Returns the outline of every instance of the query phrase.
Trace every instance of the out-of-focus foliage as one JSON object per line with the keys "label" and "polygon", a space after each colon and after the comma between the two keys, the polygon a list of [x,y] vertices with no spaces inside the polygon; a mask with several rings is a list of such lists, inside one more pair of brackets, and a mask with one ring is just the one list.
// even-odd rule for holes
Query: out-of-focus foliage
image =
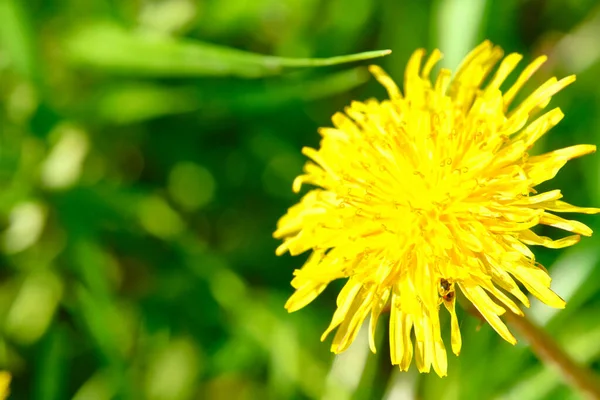
{"label": "out-of-focus foliage", "polygon": [[[475,44],[485,38],[531,59],[540,53],[550,54],[550,62],[531,84],[534,88],[550,76],[577,73],[578,81],[554,99],[567,116],[545,139],[536,152],[577,143],[600,144],[600,7],[595,0],[418,1],[372,0],[0,0],[0,368],[12,371],[12,399],[313,399],[389,398],[456,399],[505,398],[509,399],[578,398],[550,369],[538,363],[523,340],[514,348],[469,315],[461,315],[464,349],[459,358],[450,357],[449,378],[398,372],[390,366],[383,331],[378,355],[369,354],[364,335],[345,353],[335,359],[318,339],[335,307],[335,290],[329,290],[309,308],[288,316],[283,308],[293,271],[303,260],[273,255],[277,243],[270,237],[277,219],[295,200],[290,184],[302,165],[301,146],[318,144],[317,126],[329,125],[329,117],[352,100],[385,95],[365,72],[365,63],[337,64],[345,59],[313,60],[379,49],[393,49],[393,55],[375,60],[400,82],[407,57],[416,47],[441,48],[450,68]],[[579,361],[600,371],[600,239],[598,235],[565,252],[537,250],[538,259],[552,271],[555,289],[569,304],[560,312],[535,303],[528,313]],[[600,156],[574,161],[553,181],[574,204],[600,206]],[[581,217],[591,227],[600,228],[599,219]]]}

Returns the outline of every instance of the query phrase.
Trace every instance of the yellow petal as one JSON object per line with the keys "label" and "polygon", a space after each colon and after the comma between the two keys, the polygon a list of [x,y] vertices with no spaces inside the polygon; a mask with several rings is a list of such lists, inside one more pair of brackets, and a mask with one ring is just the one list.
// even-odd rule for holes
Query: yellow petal
{"label": "yellow petal", "polygon": [[445,95],[448,88],[450,86],[452,73],[449,69],[442,68],[435,82],[434,88],[435,92],[441,95]]}
{"label": "yellow petal", "polygon": [[306,282],[302,287],[298,288],[292,296],[286,301],[285,307],[289,313],[299,310],[304,307],[315,299],[327,286],[327,284],[315,282]]}
{"label": "yellow petal", "polygon": [[525,68],[518,78],[508,91],[507,91],[504,96],[505,111],[510,106],[516,95],[523,86],[530,78],[547,60],[547,56],[544,55],[537,58]]}
{"label": "yellow petal", "polygon": [[525,287],[526,289],[543,302],[548,305],[555,308],[565,308],[565,301],[549,288],[550,284],[550,278],[545,271],[532,266],[518,265],[513,266],[510,266],[511,272]]}
{"label": "yellow petal", "polygon": [[526,230],[518,233],[519,240],[528,245],[540,245],[548,248],[557,249],[572,246],[580,241],[580,235],[575,235],[570,236],[557,240],[553,240],[547,237],[543,236],[539,236],[530,230]]}
{"label": "yellow petal", "polygon": [[553,77],[544,83],[529,96],[514,110],[513,115],[524,114],[529,114],[534,108],[539,106],[550,99],[555,94],[576,80],[576,76],[572,75],[564,78],[558,81]]}
{"label": "yellow petal", "polygon": [[463,60],[459,66],[456,72],[454,80],[458,83],[467,72],[475,64],[477,64],[477,61],[490,52],[493,47],[492,42],[486,40],[483,42],[470,52],[467,55]]}
{"label": "yellow petal", "polygon": [[461,289],[465,295],[473,304],[492,327],[503,339],[512,344],[516,344],[516,340],[502,321],[498,315],[506,312],[503,308],[495,304],[483,291],[480,287],[474,287],[466,288],[461,285]]}
{"label": "yellow petal", "polygon": [[586,236],[591,236],[593,232],[591,229],[584,224],[578,221],[571,220],[567,220],[552,214],[548,213],[544,213],[540,219],[540,224],[551,226],[568,231],[580,234]]}
{"label": "yellow petal", "polygon": [[429,323],[429,319],[427,315],[423,313],[415,318],[414,322],[415,342],[415,360],[417,368],[420,372],[429,372],[430,370],[432,358],[432,347],[433,345]]}
{"label": "yellow petal", "polygon": [[431,71],[436,64],[441,60],[443,56],[441,52],[437,49],[435,49],[431,54],[425,64],[422,70],[421,75],[422,79],[427,80],[429,80],[429,78]]}
{"label": "yellow petal", "polygon": [[515,53],[512,53],[504,58],[494,76],[486,88],[486,91],[490,91],[499,90],[500,86],[505,80],[508,76],[515,68],[523,57],[519,54]]}
{"label": "yellow petal", "polygon": [[331,351],[337,354],[346,350],[352,343],[356,337],[362,324],[367,316],[372,305],[373,297],[373,292],[369,292],[366,294],[360,294],[355,298],[351,308],[348,312],[346,317],[338,328],[331,346]]}
{"label": "yellow petal", "polygon": [[418,80],[419,76],[419,71],[421,66],[422,60],[425,54],[425,49],[417,49],[411,56],[407,64],[405,71],[404,89],[406,97],[412,97],[419,94],[416,90],[420,90],[416,86],[420,81]]}
{"label": "yellow petal", "polygon": [[518,200],[511,204],[520,205],[534,205],[545,202],[555,200],[562,198],[562,194],[561,194],[560,190],[554,190],[546,192],[533,196],[529,196],[523,197],[519,200]]}
{"label": "yellow petal", "polygon": [[595,214],[600,213],[600,208],[582,207],[575,206],[565,202],[561,201],[548,201],[550,202],[539,203],[538,206],[547,210],[555,212],[572,212],[588,214]]}
{"label": "yellow petal", "polygon": [[392,303],[389,327],[390,352],[392,364],[395,365],[399,365],[400,369],[404,371],[408,370],[412,359],[413,351],[410,334],[413,325],[411,316],[401,311],[399,307],[399,298],[396,294],[392,294]]}
{"label": "yellow petal", "polygon": [[444,302],[444,304],[451,316],[451,345],[453,353],[458,356],[460,352],[462,346],[462,342],[459,323],[458,322],[455,309],[455,297],[453,297],[451,302]]}
{"label": "yellow petal", "polygon": [[432,356],[432,362],[434,370],[441,378],[447,375],[447,354],[441,335],[440,329],[439,314],[437,307],[433,309],[427,310],[430,320],[429,326],[431,330]]}
{"label": "yellow petal", "polygon": [[485,287],[491,293],[516,315],[523,315],[522,311],[512,300],[501,291],[494,286],[490,285]]}
{"label": "yellow petal", "polygon": [[597,147],[593,145],[577,145],[558,150],[538,156],[530,157],[523,167],[526,173],[530,179],[533,186],[548,180],[554,178],[560,169],[571,159],[595,152]]}
{"label": "yellow petal", "polygon": [[395,100],[402,98],[402,96],[398,87],[391,77],[380,67],[376,65],[370,65],[369,70],[374,76],[379,83],[387,90],[390,99]]}
{"label": "yellow petal", "polygon": [[362,283],[354,280],[350,279],[341,291],[337,298],[337,308],[333,315],[331,323],[321,337],[321,341],[324,341],[328,334],[340,324],[342,323],[353,304],[355,299],[362,287]]}
{"label": "yellow petal", "polygon": [[514,296],[522,302],[526,307],[530,306],[529,300],[525,294],[521,291],[519,287],[509,274],[505,271],[505,267],[504,263],[499,262],[493,257],[488,255],[484,255],[490,268],[494,284],[496,284]]}
{"label": "yellow petal", "polygon": [[554,108],[537,119],[530,124],[518,134],[515,136],[515,140],[523,140],[527,148],[529,148],[543,136],[544,134],[561,121],[564,115],[559,108]]}
{"label": "yellow petal", "polygon": [[372,352],[376,354],[375,336],[377,325],[378,320],[381,313],[383,309],[389,302],[390,289],[384,291],[374,302],[371,312],[369,335],[369,345]]}

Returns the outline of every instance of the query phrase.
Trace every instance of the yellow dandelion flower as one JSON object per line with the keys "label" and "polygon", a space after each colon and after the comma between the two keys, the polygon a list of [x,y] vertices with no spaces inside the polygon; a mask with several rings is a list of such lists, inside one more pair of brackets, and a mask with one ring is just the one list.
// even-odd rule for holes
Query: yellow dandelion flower
{"label": "yellow dandelion flower", "polygon": [[[337,354],[347,349],[370,313],[369,347],[375,352],[374,336],[378,318],[384,308],[390,307],[389,330],[391,361],[407,371],[414,355],[419,372],[430,372],[431,365],[440,377],[447,374],[447,357],[440,330],[439,310],[442,304],[450,314],[451,348],[457,356],[461,348],[461,336],[455,310],[456,294],[458,288],[504,340],[514,344],[516,340],[499,317],[507,310],[524,315],[508,293],[528,307],[530,303],[518,283],[550,307],[563,308],[566,303],[550,289],[551,277],[536,260],[528,245],[562,248],[579,242],[580,235],[591,236],[592,230],[580,222],[565,219],[554,214],[563,212],[598,213],[600,209],[576,207],[560,200],[562,196],[558,189],[538,194],[533,187],[554,177],[566,161],[595,151],[595,145],[578,145],[535,156],[526,153],[535,142],[564,117],[559,107],[534,118],[548,104],[552,96],[575,80],[575,76],[549,79],[517,106],[510,105],[525,83],[547,58],[542,56],[530,63],[504,93],[500,88],[523,56],[514,53],[503,58],[502,50],[486,41],[469,53],[452,79],[450,70],[442,69],[433,83],[428,76],[443,55],[436,49],[423,64],[425,50],[417,50],[407,63],[403,93],[382,69],[373,65],[370,70],[388,92],[390,100],[355,102],[332,118],[335,128],[321,128],[321,149],[303,148],[303,153],[311,159],[292,185],[296,193],[304,182],[316,186],[281,218],[274,236],[284,240],[276,254],[312,252],[302,269],[295,271],[292,285],[296,290],[285,306],[291,313],[309,304],[334,279],[349,278],[337,299],[337,308],[322,340],[337,327],[331,350]],[[537,235],[530,229],[537,225],[553,226],[576,234],[557,240]],[[503,60],[487,84],[483,83],[498,61]]]}

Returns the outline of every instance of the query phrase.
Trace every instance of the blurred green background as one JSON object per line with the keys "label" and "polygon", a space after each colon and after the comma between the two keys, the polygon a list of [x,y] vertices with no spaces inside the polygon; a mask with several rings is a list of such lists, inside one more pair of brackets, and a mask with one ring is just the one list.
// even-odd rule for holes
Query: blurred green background
{"label": "blurred green background", "polygon": [[[289,315],[283,308],[293,270],[302,266],[304,257],[274,257],[276,242],[271,236],[279,216],[299,198],[291,192],[291,183],[303,165],[302,145],[318,146],[317,127],[330,125],[329,117],[353,100],[386,96],[365,70],[370,61],[381,65],[400,82],[409,54],[418,47],[442,49],[445,65],[453,69],[470,48],[486,38],[531,60],[542,52],[550,55],[549,62],[527,87],[531,90],[549,77],[577,73],[578,81],[555,98],[552,104],[561,106],[567,117],[536,147],[537,152],[580,143],[600,144],[600,3],[595,0],[441,0],[435,1],[347,0],[0,0],[0,366],[13,372],[13,399],[398,399],[403,398],[442,399],[574,399],[580,397],[534,357],[523,339],[513,348],[490,328],[462,312],[463,351],[459,358],[449,354],[449,377],[442,379],[433,374],[401,373],[391,367],[382,322],[378,355],[370,354],[363,333],[345,354],[334,357],[319,339],[333,313],[338,286],[333,285],[305,310]],[[577,360],[600,371],[600,234],[564,251],[533,249],[554,278],[553,287],[569,304],[558,312],[535,302],[527,313],[542,326]],[[600,206],[600,155],[572,161],[546,189],[562,188],[567,201],[584,206]],[[314,68],[309,58],[336,56],[379,49],[393,49],[393,54],[380,59]],[[600,219],[589,216],[576,217],[599,231]]]}

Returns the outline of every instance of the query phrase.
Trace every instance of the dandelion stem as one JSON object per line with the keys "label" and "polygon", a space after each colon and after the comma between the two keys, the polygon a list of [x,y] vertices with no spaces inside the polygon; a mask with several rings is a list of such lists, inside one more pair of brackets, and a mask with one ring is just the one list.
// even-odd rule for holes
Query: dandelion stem
{"label": "dandelion stem", "polygon": [[563,377],[566,383],[576,389],[583,395],[590,399],[600,399],[600,379],[584,366],[579,364],[574,360],[562,349],[558,345],[548,334],[525,317],[520,317],[508,311],[503,317],[523,336],[528,340],[534,353],[544,362],[555,367]]}

